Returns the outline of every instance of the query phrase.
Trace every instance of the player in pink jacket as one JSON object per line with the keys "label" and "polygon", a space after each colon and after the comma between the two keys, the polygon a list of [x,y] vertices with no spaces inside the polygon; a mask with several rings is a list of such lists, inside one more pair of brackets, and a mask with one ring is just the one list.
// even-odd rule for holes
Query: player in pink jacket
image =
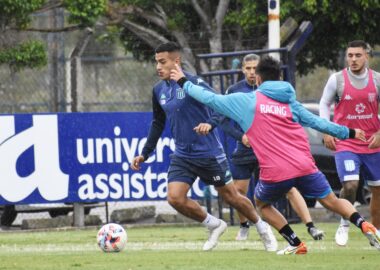
{"label": "player in pink jacket", "polygon": [[307,248],[291,228],[284,217],[272,204],[286,194],[292,187],[296,187],[305,197],[316,198],[326,208],[348,219],[357,226],[375,247],[380,251],[380,234],[373,225],[365,220],[347,200],[337,198],[333,192],[326,178],[317,168],[311,154],[307,136],[302,126],[307,126],[341,139],[354,138],[364,140],[365,136],[364,131],[357,129],[352,129],[332,123],[313,114],[304,108],[295,98],[295,89],[287,82],[279,81],[281,71],[279,63],[270,56],[261,60],[256,70],[257,76],[258,90],[250,93],[239,93],[227,95],[219,95],[205,90],[187,81],[179,67],[171,71],[171,79],[176,80],[186,93],[220,113],[236,121],[248,136],[249,142],[256,154],[260,168],[259,182],[255,190],[255,200],[263,218],[276,229],[288,241],[289,246],[276,253],[280,255],[291,254],[307,254]]}

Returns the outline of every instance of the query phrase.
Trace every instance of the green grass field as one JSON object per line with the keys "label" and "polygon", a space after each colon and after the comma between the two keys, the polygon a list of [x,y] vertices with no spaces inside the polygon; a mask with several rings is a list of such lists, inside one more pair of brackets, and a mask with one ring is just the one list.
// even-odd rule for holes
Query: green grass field
{"label": "green grass field", "polygon": [[[212,252],[202,252],[201,248],[206,238],[206,233],[203,227],[127,227],[128,241],[126,248],[121,253],[104,253],[97,247],[96,240],[97,229],[71,230],[40,232],[0,232],[0,270],[5,269],[47,269],[51,270],[84,269],[123,269],[128,270],[143,269],[164,270],[176,269],[282,269],[345,269],[380,269],[380,252],[371,247],[365,237],[353,225],[350,234],[349,246],[343,248],[336,246],[333,239],[337,224],[324,223],[317,225],[327,233],[324,241],[314,241],[308,236],[304,225],[292,225],[296,232],[307,244],[310,252],[306,255],[299,255],[281,256],[264,251],[255,229],[251,230],[250,240],[242,243],[233,240],[239,227],[229,227],[228,231],[223,235],[219,244]],[[287,246],[280,236],[276,233],[280,248]]]}

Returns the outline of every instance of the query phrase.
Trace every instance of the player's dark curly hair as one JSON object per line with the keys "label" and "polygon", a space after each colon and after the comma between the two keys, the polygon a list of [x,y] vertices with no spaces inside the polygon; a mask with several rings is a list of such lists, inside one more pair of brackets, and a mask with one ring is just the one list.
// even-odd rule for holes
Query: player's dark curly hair
{"label": "player's dark curly hair", "polygon": [[261,78],[263,82],[266,81],[272,81],[279,80],[280,78],[281,72],[280,63],[276,60],[273,58],[269,56],[264,56],[266,57],[262,58],[257,66],[256,70],[256,74],[260,75]]}
{"label": "player's dark curly hair", "polygon": [[181,48],[180,47],[176,42],[166,42],[168,43],[163,43],[158,46],[155,50],[155,53],[168,52],[179,52]]}

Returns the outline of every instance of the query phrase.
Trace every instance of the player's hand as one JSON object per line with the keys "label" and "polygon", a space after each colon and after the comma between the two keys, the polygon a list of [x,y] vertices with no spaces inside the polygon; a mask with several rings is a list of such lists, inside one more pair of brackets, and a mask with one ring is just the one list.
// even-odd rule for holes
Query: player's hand
{"label": "player's hand", "polygon": [[[359,129],[355,129],[355,138],[360,140],[366,142],[365,133],[363,130]],[[380,137],[379,138],[380,140]]]}
{"label": "player's hand", "polygon": [[325,147],[333,151],[337,150],[336,149],[336,143],[335,145],[336,138],[333,137],[329,135],[325,134],[323,136],[323,140]]}
{"label": "player's hand", "polygon": [[184,77],[185,77],[185,76],[181,68],[178,64],[175,64],[175,68],[171,70],[170,75],[170,79],[171,79],[177,82],[180,79]]}
{"label": "player's hand", "polygon": [[134,157],[131,164],[131,168],[136,171],[141,169],[140,164],[145,161],[144,157],[141,155]]}
{"label": "player's hand", "polygon": [[375,133],[369,138],[368,143],[369,141],[369,146],[367,146],[371,149],[377,148],[380,147],[380,129],[379,131]]}
{"label": "player's hand", "polygon": [[251,147],[247,136],[245,133],[242,137],[242,142],[245,146],[250,148]]}
{"label": "player's hand", "polygon": [[193,128],[195,129],[192,130],[196,131],[196,133],[201,135],[205,135],[209,134],[210,130],[211,132],[212,126],[210,124],[206,123],[201,123],[197,126]]}

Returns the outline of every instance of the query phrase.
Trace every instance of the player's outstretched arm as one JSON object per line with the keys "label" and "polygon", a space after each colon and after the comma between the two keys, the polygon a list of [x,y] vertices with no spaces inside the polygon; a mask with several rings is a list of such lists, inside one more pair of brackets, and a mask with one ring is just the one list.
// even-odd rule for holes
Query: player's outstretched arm
{"label": "player's outstretched arm", "polygon": [[177,64],[176,68],[171,70],[170,78],[176,81],[183,88],[185,92],[198,101],[213,109],[215,111],[226,116],[231,119],[235,121],[246,131],[250,126],[252,122],[254,111],[253,109],[255,105],[256,101],[254,97],[246,93],[236,93],[229,95],[224,95],[216,94],[201,86],[193,84],[191,81],[188,81],[181,69]]}
{"label": "player's outstretched arm", "polygon": [[139,170],[140,170],[141,166],[139,165],[145,161],[145,160],[143,156],[141,155],[134,157],[131,164],[131,168],[136,171]]}
{"label": "player's outstretched arm", "polygon": [[316,115],[310,112],[297,101],[292,103],[292,111],[294,112],[293,117],[294,115],[294,121],[299,122],[303,126],[310,127],[321,132],[341,139],[356,138],[365,141],[365,135],[364,131],[357,129],[358,130],[349,129],[348,127],[344,126],[331,122]]}

